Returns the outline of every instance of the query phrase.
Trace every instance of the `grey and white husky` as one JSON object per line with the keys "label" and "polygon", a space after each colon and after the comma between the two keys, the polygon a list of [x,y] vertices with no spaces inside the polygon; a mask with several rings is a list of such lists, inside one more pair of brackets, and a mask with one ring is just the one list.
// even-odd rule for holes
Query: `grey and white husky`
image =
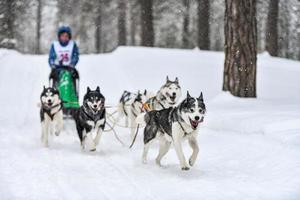
{"label": "grey and white husky", "polygon": [[[154,110],[149,112],[145,114],[140,115],[137,119],[137,123],[140,124],[146,123],[144,130],[144,149],[142,158],[144,163],[148,162],[147,161],[147,156],[150,144],[155,138],[159,139],[160,144],[159,149],[159,153],[156,159],[156,163],[161,167],[161,160],[168,151],[172,142],[179,160],[181,169],[184,170],[189,170],[190,166],[193,166],[196,160],[198,153],[199,149],[197,141],[197,136],[199,128],[199,124],[203,122],[206,111],[202,93],[200,95],[198,98],[192,98],[188,92],[186,97],[177,107],[159,110],[160,111]],[[189,144],[193,151],[188,163],[187,162],[182,149],[182,142],[184,139],[188,140]]]}
{"label": "grey and white husky", "polygon": [[45,147],[48,147],[48,140],[49,132],[52,133],[54,132],[57,137],[63,129],[63,114],[62,109],[63,107],[62,102],[60,98],[59,93],[55,88],[49,87],[47,88],[44,86],[43,90],[40,96],[40,103],[41,101],[40,110],[40,117],[42,129],[42,136],[41,138],[43,143]]}
{"label": "grey and white husky", "polygon": [[125,118],[125,125],[126,127],[130,127],[131,131],[131,136],[134,137],[134,135],[137,125],[135,121],[137,116],[141,114],[142,113],[144,109],[143,107],[149,97],[150,93],[146,90],[144,90],[144,92],[133,93],[128,91],[124,91],[120,99],[118,106],[118,116],[116,117],[115,124],[120,121],[121,118]]}
{"label": "grey and white husky", "polygon": [[177,103],[179,100],[181,96],[181,87],[180,87],[178,78],[176,77],[175,81],[170,81],[168,77],[167,75],[166,82],[160,89],[155,96],[149,99],[146,104],[147,104],[148,110],[147,108],[148,111],[153,110],[157,110],[166,109],[170,107],[174,107]]}

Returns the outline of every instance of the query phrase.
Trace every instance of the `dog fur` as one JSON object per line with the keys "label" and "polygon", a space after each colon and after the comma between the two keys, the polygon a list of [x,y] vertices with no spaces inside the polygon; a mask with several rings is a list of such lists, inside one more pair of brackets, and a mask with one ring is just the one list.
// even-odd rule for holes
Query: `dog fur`
{"label": "dog fur", "polygon": [[[161,160],[168,151],[172,143],[173,143],[179,160],[180,166],[182,170],[189,170],[191,165],[192,167],[196,160],[198,153],[199,149],[197,141],[197,136],[199,128],[199,124],[203,122],[206,111],[202,93],[198,98],[193,98],[187,93],[186,99],[181,102],[177,107],[159,110],[154,110],[142,115],[137,118],[137,123],[140,124],[146,123],[144,131],[144,149],[142,158],[144,163],[148,162],[147,161],[147,156],[149,148],[154,139],[159,139],[160,145],[159,149],[159,153],[156,159],[156,163],[161,167]],[[193,152],[189,159],[189,166],[186,160],[182,148],[182,140],[187,139],[191,148],[192,148]]]}
{"label": "dog fur", "polygon": [[42,135],[41,139],[44,146],[48,148],[48,141],[49,131],[51,135],[54,132],[57,137],[63,129],[63,114],[62,109],[63,107],[62,102],[60,98],[59,93],[55,88],[49,87],[47,88],[44,86],[43,90],[40,96],[40,103],[41,101],[40,108],[40,117],[42,129]]}
{"label": "dog fur", "polygon": [[[86,147],[90,151],[95,151],[96,147],[99,143],[105,126],[106,120],[105,98],[101,93],[99,87],[92,91],[89,86],[83,100],[83,105],[72,113],[74,120],[75,118],[76,127],[83,151]],[[92,136],[94,132],[96,132],[96,136]]]}

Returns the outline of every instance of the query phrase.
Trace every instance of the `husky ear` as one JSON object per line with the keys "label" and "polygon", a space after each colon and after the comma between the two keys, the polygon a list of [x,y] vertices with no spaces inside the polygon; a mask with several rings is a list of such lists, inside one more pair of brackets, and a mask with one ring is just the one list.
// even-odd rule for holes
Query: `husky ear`
{"label": "husky ear", "polygon": [[139,89],[137,93],[137,94],[141,94]]}
{"label": "husky ear", "polygon": [[144,95],[147,95],[147,90],[145,89],[144,91]]}
{"label": "husky ear", "polygon": [[99,92],[100,92],[100,88],[101,87],[97,86],[96,91]]}
{"label": "husky ear", "polygon": [[46,88],[45,85],[43,85],[43,89],[45,92]]}
{"label": "husky ear", "polygon": [[190,93],[189,95],[189,91],[187,91],[187,98],[191,98]]}
{"label": "husky ear", "polygon": [[201,92],[200,96],[197,98],[201,101],[203,101],[203,93]]}
{"label": "husky ear", "polygon": [[178,84],[179,82],[178,77],[176,77],[175,82],[176,83]]}
{"label": "husky ear", "polygon": [[166,82],[170,82],[168,75],[166,78]]}
{"label": "husky ear", "polygon": [[87,87],[87,93],[89,93],[91,91],[89,87]]}

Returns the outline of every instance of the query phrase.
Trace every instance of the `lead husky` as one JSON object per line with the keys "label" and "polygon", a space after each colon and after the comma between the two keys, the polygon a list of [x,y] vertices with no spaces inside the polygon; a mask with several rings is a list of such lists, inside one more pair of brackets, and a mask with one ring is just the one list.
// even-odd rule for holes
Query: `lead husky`
{"label": "lead husky", "polygon": [[166,109],[170,107],[172,107],[176,105],[178,101],[181,96],[181,88],[179,84],[178,78],[176,77],[175,81],[170,81],[167,75],[166,82],[160,89],[157,93],[157,95],[149,99],[146,104],[147,104],[148,110],[147,108],[148,111],[153,110],[157,110]]}
{"label": "lead husky", "polygon": [[[105,97],[100,93],[100,88],[98,87],[93,91],[87,86],[87,91],[84,97],[83,104],[80,108],[74,111],[73,116],[75,120],[78,134],[81,144],[82,149],[86,148],[91,151],[95,151],[98,144],[102,135],[102,132],[104,129],[106,121],[106,111],[104,105],[105,101]],[[93,132],[96,132],[96,137],[93,136]]]}
{"label": "lead husky", "polygon": [[120,99],[118,107],[118,115],[116,118],[115,123],[116,123],[123,117],[125,117],[125,126],[128,127],[130,121],[131,136],[134,137],[134,133],[137,126],[137,125],[135,121],[137,116],[143,112],[144,108],[145,107],[143,107],[147,100],[149,95],[152,95],[146,90],[145,89],[143,93],[142,94],[139,90],[137,94],[129,92],[130,91],[124,91]]}
{"label": "lead husky", "polygon": [[55,135],[58,136],[62,130],[63,128],[63,121],[62,102],[59,96],[59,92],[54,88],[50,87],[47,88],[44,86],[43,90],[40,97],[41,104],[40,115],[41,122],[42,128],[42,136],[41,138],[43,143],[45,147],[48,147],[48,140],[49,130],[51,134],[54,130]]}
{"label": "lead husky", "polygon": [[[161,167],[161,160],[168,151],[172,142],[173,142],[178,158],[180,162],[180,166],[182,170],[189,170],[190,166],[193,166],[197,157],[199,149],[197,141],[197,135],[199,127],[198,125],[203,122],[206,111],[202,93],[200,95],[198,98],[192,98],[187,92],[187,97],[183,102],[178,105],[178,107],[165,109],[158,111],[154,110],[149,112],[144,115],[140,115],[137,119],[138,124],[146,123],[146,126],[144,130],[144,141],[143,162],[146,163],[147,161],[147,156],[150,144],[156,138],[158,138],[160,142],[159,153],[156,159],[156,163]],[[193,152],[189,159],[189,166],[187,163],[183,152],[181,143],[184,139],[188,139],[190,145],[193,150]]]}

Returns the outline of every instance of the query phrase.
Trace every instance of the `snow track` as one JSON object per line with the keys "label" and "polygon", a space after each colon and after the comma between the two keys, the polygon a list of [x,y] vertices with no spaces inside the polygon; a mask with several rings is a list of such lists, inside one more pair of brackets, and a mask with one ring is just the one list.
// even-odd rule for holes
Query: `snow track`
{"label": "snow track", "polygon": [[[0,70],[0,191],[2,200],[21,199],[39,200],[44,199],[54,200],[67,199],[78,200],[109,199],[133,199],[168,200],[179,199],[200,200],[229,199],[296,200],[300,199],[300,129],[298,125],[300,114],[298,103],[300,98],[300,85],[295,85],[300,74],[298,62],[271,58],[264,55],[259,57],[259,99],[239,99],[220,92],[221,84],[223,57],[221,53],[198,51],[188,51],[135,48],[121,48],[111,54],[82,56],[78,67],[81,77],[81,101],[87,86],[95,87],[99,85],[109,104],[114,106],[124,89],[133,91],[146,88],[156,92],[164,81],[167,74],[173,79],[177,75],[184,91],[189,89],[192,95],[198,95],[202,91],[207,102],[208,112],[206,123],[202,128],[198,137],[200,152],[195,165],[190,171],[184,172],[180,170],[177,158],[173,147],[162,161],[162,168],[155,165],[155,158],[158,152],[158,146],[156,142],[149,151],[149,163],[145,166],[141,161],[142,147],[142,131],[140,131],[133,149],[123,148],[111,133],[105,132],[96,152],[90,153],[81,151],[77,134],[73,129],[64,132],[58,137],[52,135],[48,149],[43,147],[40,141],[39,109],[36,105],[43,85],[47,85],[48,69],[46,56],[22,55],[12,51],[0,50],[1,65]],[[284,75],[290,77],[288,84],[284,83],[275,91],[267,86],[274,81],[267,72],[271,72],[272,76],[278,77],[283,68],[276,65],[289,65],[289,71]],[[123,141],[130,144],[130,131],[123,128],[117,128],[116,131]],[[185,155],[190,155],[191,151],[185,141],[184,147]],[[294,93],[286,91],[292,82]],[[276,98],[274,92],[286,94]]]}

